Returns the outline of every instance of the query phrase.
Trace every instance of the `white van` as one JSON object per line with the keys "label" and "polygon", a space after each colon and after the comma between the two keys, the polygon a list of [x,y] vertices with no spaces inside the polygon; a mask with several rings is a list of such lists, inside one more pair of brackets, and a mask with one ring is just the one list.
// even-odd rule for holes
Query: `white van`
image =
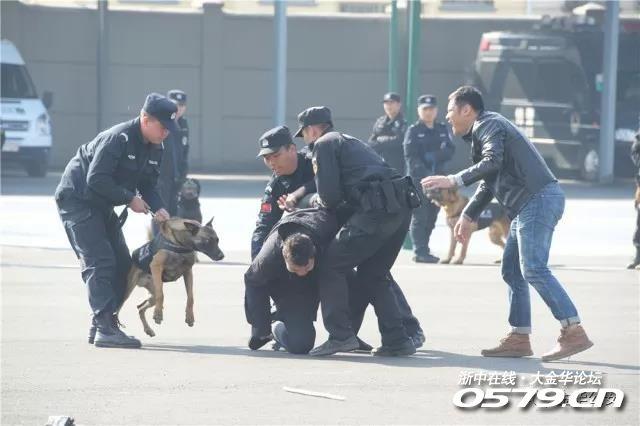
{"label": "white van", "polygon": [[15,46],[9,40],[2,40],[0,54],[1,74],[0,104],[1,108],[0,119],[1,155],[2,161],[17,161],[23,164],[29,176],[36,176],[41,177],[46,175],[52,141],[50,119],[47,110],[52,104],[52,92],[44,92],[42,101],[38,96],[24,61]]}

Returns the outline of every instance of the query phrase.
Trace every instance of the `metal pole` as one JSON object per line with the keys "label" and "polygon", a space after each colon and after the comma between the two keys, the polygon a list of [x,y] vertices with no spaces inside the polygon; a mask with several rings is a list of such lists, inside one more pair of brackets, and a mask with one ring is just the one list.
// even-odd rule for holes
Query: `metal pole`
{"label": "metal pole", "polygon": [[286,0],[274,0],[275,15],[274,19],[275,41],[276,60],[275,67],[275,110],[274,123],[276,126],[285,124],[286,116],[286,80],[287,58],[287,32],[286,9]]}
{"label": "metal pole", "polygon": [[96,71],[97,73],[97,97],[96,101],[97,113],[97,131],[99,132],[106,126],[105,107],[105,98],[107,91],[107,77],[108,55],[108,33],[107,29],[108,19],[108,0],[97,0],[98,20],[98,29],[97,40],[98,38]]}
{"label": "metal pole", "polygon": [[416,109],[416,100],[419,84],[418,80],[419,70],[419,50],[420,28],[420,14],[421,4],[419,0],[409,0],[409,45],[407,73],[406,117],[409,123],[415,121],[417,116]]}
{"label": "metal pole", "polygon": [[[420,0],[408,0],[409,37],[408,46],[407,75],[407,92],[405,102],[406,107],[405,114],[406,119],[410,123],[414,122],[417,118],[416,103],[417,92],[419,84],[417,80],[419,72],[419,50],[420,28],[420,18],[421,4]],[[413,245],[408,233],[402,246],[404,249],[411,250]]]}
{"label": "metal pole", "polygon": [[606,2],[604,29],[603,80],[604,84],[601,101],[601,109],[602,113],[600,130],[599,177],[600,183],[609,183],[613,181],[614,152],[614,135],[616,104],[617,69],[618,57],[619,23],[619,3],[616,1]]}
{"label": "metal pole", "polygon": [[389,38],[389,53],[388,76],[388,92],[397,92],[398,90],[397,74],[398,50],[398,21],[397,0],[392,0],[390,3],[391,10],[390,11]]}

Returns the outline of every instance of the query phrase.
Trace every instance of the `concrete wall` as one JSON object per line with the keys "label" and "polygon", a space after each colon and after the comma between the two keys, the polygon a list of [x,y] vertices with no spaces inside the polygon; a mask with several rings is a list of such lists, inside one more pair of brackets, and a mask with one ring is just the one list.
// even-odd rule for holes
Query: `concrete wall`
{"label": "concrete wall", "polygon": [[[274,36],[271,16],[224,14],[219,4],[208,4],[200,13],[168,13],[112,11],[109,17],[109,69],[106,95],[103,104],[110,124],[131,118],[138,113],[146,93],[177,88],[185,90],[189,97],[187,116],[191,127],[191,169],[212,172],[264,172],[264,165],[255,159],[257,137],[272,125]],[[333,109],[335,125],[341,130],[363,139],[367,138],[373,122],[382,112],[380,98],[387,88],[388,19],[382,16],[295,16],[288,19],[288,58],[287,125],[296,129],[295,115],[306,106],[325,104]],[[53,167],[62,168],[80,144],[89,140],[97,133],[96,78],[97,14],[95,10],[30,6],[15,2],[1,1],[1,36],[14,42],[24,57],[39,91],[50,90],[55,94],[51,112],[54,131]],[[481,33],[490,30],[530,28],[531,21],[523,19],[476,19],[423,18],[421,38],[420,91],[437,95],[444,110],[446,95],[465,81],[465,71],[473,61]],[[468,158],[467,148],[460,144],[452,168],[464,165]]]}

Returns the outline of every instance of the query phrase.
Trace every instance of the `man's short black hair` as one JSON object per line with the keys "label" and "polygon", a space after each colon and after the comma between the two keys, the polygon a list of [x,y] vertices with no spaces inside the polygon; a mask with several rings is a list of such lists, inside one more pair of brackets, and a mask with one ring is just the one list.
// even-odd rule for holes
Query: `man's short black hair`
{"label": "man's short black hair", "polygon": [[484,110],[484,102],[482,97],[482,93],[476,88],[472,86],[461,86],[449,95],[449,100],[454,100],[457,107],[467,104],[471,106],[476,112],[480,112]]}
{"label": "man's short black hair", "polygon": [[314,243],[308,235],[301,233],[293,233],[284,240],[283,249],[282,249],[285,260],[297,266],[305,266],[309,263],[310,259],[314,258],[316,254],[316,249]]}

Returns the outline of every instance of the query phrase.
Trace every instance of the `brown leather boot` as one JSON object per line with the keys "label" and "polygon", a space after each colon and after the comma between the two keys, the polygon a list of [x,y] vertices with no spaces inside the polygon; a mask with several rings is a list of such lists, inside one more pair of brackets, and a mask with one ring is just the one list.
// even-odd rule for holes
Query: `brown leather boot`
{"label": "brown leather boot", "polygon": [[513,332],[509,332],[506,337],[501,339],[499,346],[489,349],[484,349],[481,351],[481,355],[487,357],[521,357],[533,355],[528,334],[520,334]]}
{"label": "brown leather boot", "polygon": [[561,335],[557,340],[557,344],[550,352],[546,353],[542,356],[542,361],[552,361],[571,356],[587,349],[593,346],[593,342],[590,341],[583,328],[580,324],[573,324],[566,328],[561,329]]}

